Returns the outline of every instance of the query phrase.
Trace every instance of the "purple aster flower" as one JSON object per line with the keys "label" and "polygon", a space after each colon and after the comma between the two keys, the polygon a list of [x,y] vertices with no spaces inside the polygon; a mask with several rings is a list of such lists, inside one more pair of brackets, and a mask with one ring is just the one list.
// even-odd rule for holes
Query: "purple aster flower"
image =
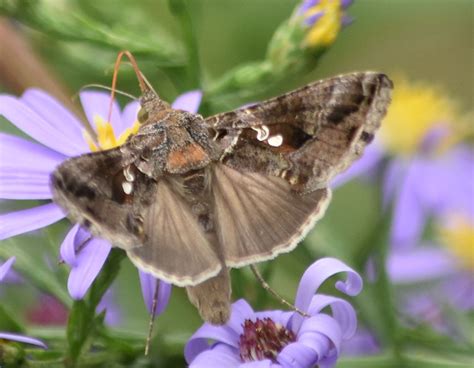
{"label": "purple aster flower", "polygon": [[[362,287],[362,279],[357,273],[339,260],[331,258],[324,258],[311,265],[302,276],[295,299],[295,306],[310,316],[306,318],[295,312],[278,310],[255,312],[246,301],[241,299],[233,304],[230,320],[224,326],[214,326],[206,323],[195,332],[185,347],[185,358],[191,368],[206,367],[312,367],[316,365],[320,367],[330,367],[334,365],[339,355],[341,342],[350,338],[355,332],[357,323],[355,311],[351,305],[343,299],[318,293],[319,287],[330,277],[341,272],[347,273],[348,277],[345,282],[340,281],[336,282],[336,288],[345,294],[353,296],[358,294]],[[329,306],[332,313],[321,312]]]}
{"label": "purple aster flower", "polygon": [[[121,111],[115,100],[112,107],[111,121],[107,122],[110,97],[108,93],[93,91],[85,91],[80,94],[81,102],[86,115],[97,136],[98,147],[94,140],[90,139],[80,121],[51,96],[37,89],[29,89],[19,98],[8,95],[0,95],[0,114],[36,141],[32,143],[22,138],[0,133],[0,198],[19,200],[50,200],[52,196],[49,184],[49,176],[59,164],[69,157],[78,155],[94,150],[111,148],[124,142],[128,136],[138,129],[137,114],[140,104],[136,101],[130,103]],[[61,257],[71,268],[68,283],[68,291],[75,300],[83,297],[101,269],[111,249],[111,244],[104,240],[93,236],[85,229],[75,224],[65,237],[60,249]],[[63,212],[55,203],[48,203],[36,207],[0,215],[0,240],[47,226],[60,220],[65,217]],[[197,112],[202,95],[201,91],[192,91],[179,96],[173,105],[174,108]],[[161,290],[166,290],[169,286],[162,282]]]}
{"label": "purple aster flower", "polygon": [[[44,348],[47,348],[46,344],[40,340],[27,336],[18,334],[0,331],[0,340],[5,339],[3,340],[14,341],[29,344]],[[15,257],[12,257],[0,265],[0,282],[5,279],[6,275],[10,270],[15,261]]]}

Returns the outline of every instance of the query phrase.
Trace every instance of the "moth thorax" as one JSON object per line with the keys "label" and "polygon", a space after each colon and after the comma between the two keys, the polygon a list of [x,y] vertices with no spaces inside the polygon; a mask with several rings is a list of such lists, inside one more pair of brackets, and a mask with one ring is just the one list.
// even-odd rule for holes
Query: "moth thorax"
{"label": "moth thorax", "polygon": [[275,362],[278,354],[284,347],[296,340],[295,334],[280,324],[276,323],[271,318],[265,318],[262,320],[257,318],[255,322],[248,319],[243,323],[243,332],[240,336],[239,345],[241,359],[246,362],[269,359]]}

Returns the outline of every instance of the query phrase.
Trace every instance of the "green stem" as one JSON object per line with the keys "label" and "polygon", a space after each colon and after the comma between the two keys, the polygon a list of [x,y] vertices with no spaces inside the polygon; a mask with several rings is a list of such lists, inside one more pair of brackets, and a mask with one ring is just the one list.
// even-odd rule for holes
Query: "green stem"
{"label": "green stem", "polygon": [[76,367],[82,353],[87,350],[92,337],[102,326],[103,314],[96,316],[96,308],[105,293],[115,279],[119,271],[121,262],[126,255],[121,249],[113,249],[103,267],[99,275],[92,285],[87,297],[81,300],[75,301],[71,310],[67,327],[67,335],[68,345],[65,358],[65,365],[68,367]]}

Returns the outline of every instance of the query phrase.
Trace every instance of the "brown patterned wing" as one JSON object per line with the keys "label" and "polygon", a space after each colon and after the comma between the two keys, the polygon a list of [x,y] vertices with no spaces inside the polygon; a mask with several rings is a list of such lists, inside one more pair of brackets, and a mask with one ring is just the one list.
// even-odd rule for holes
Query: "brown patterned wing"
{"label": "brown patterned wing", "polygon": [[391,81],[383,74],[367,72],[349,74],[317,82],[276,98],[206,119],[209,129],[215,133],[214,139],[223,151],[219,164],[215,165],[212,187],[217,233],[225,255],[226,265],[237,267],[273,258],[280,253],[289,252],[324,213],[331,196],[328,183],[338,173],[344,170],[361,155],[365,146],[371,142],[388,107],[392,86]]}
{"label": "brown patterned wing", "polygon": [[291,251],[313,226],[324,214],[331,197],[330,189],[319,189],[307,194],[301,194],[291,190],[290,186],[284,179],[263,175],[258,173],[240,172],[225,165],[217,165],[214,172],[212,189],[213,193],[216,229],[227,267],[239,267],[273,258],[282,253]]}
{"label": "brown patterned wing", "polygon": [[326,187],[334,176],[344,170],[356,159],[361,156],[366,145],[371,142],[391,99],[392,82],[383,74],[372,72],[361,72],[336,77],[316,82],[294,91],[258,104],[210,117],[206,121],[210,129],[215,132],[215,141],[223,148],[222,162],[239,171],[250,171],[283,178],[289,183],[294,191],[307,192]]}
{"label": "brown patterned wing", "polygon": [[157,189],[149,207],[143,210],[145,240],[142,246],[128,249],[127,254],[131,261],[141,269],[147,271],[155,276],[178,286],[194,286],[218,274],[222,267],[222,263],[209,240],[198,223],[188,204],[183,197],[172,189],[172,184],[164,180],[157,183]]}

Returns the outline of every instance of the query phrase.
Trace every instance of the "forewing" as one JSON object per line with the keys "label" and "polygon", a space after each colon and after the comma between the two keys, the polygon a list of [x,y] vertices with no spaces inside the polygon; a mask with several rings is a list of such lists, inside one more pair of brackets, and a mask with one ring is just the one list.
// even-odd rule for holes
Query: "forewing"
{"label": "forewing", "polygon": [[234,267],[239,267],[273,258],[282,253],[291,251],[312,227],[317,220],[322,217],[331,197],[330,189],[319,189],[307,194],[296,193],[284,179],[268,176],[257,173],[241,172],[224,165],[217,165],[214,170],[213,189],[214,208],[219,241],[222,246],[227,266]]}
{"label": "forewing", "polygon": [[67,211],[69,218],[87,228],[95,235],[106,239],[116,246],[127,248],[140,245],[143,239],[141,224],[137,222],[133,212],[140,206],[140,198],[135,196],[133,192],[127,193],[131,189],[145,191],[151,188],[151,182],[145,178],[140,184],[143,188],[132,188],[134,184],[127,181],[125,173],[133,169],[134,156],[124,147],[109,150],[86,154],[66,160],[53,173],[51,177],[51,184],[54,201]]}
{"label": "forewing", "polygon": [[157,277],[179,286],[185,286],[196,285],[213,276],[217,275],[221,268],[221,263],[209,240],[198,223],[189,206],[180,194],[176,193],[168,182],[162,180],[157,183],[157,189],[151,204],[144,212],[144,231],[146,235],[146,239],[141,247],[132,248],[127,251],[129,257],[138,267],[147,271]]}
{"label": "forewing", "polygon": [[316,82],[294,91],[267,101],[208,118],[206,122],[215,135],[214,139],[221,146],[223,153],[220,161],[240,171],[251,171],[283,178],[297,191],[306,192],[325,187],[334,176],[345,169],[362,154],[364,147],[371,142],[387,109],[391,95],[392,83],[383,73],[363,72],[340,76]]}

